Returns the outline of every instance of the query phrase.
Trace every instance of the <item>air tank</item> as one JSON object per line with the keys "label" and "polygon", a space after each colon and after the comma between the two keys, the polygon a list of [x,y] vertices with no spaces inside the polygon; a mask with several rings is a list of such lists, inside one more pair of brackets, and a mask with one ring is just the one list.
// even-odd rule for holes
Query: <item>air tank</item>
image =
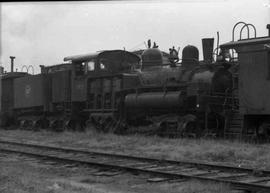
{"label": "air tank", "polygon": [[144,52],[142,54],[142,67],[143,69],[148,67],[157,66],[161,66],[163,61],[163,59],[162,52],[157,48],[151,48],[144,50]]}
{"label": "air tank", "polygon": [[196,66],[197,65],[198,65],[199,56],[199,52],[197,47],[190,45],[189,45],[185,47],[184,48],[182,52],[182,66],[185,68],[192,68]]}
{"label": "air tank", "polygon": [[184,100],[181,92],[177,92],[175,91],[173,92],[154,92],[140,93],[128,94],[125,98],[125,105],[127,108],[136,109],[163,109],[174,108],[178,108],[184,105]]}

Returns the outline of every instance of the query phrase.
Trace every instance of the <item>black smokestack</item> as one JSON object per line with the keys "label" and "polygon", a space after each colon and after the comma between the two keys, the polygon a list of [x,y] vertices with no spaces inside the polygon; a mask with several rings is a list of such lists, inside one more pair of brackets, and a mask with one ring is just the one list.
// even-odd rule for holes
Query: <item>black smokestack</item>
{"label": "black smokestack", "polygon": [[203,39],[202,40],[203,54],[204,60],[205,62],[209,62],[212,63],[213,59],[213,50],[214,42],[214,38],[205,38]]}
{"label": "black smokestack", "polygon": [[14,62],[15,56],[10,56],[11,62],[11,72],[15,71],[14,70]]}
{"label": "black smokestack", "polygon": [[270,38],[270,24],[267,24],[266,28],[268,29],[268,35]]}

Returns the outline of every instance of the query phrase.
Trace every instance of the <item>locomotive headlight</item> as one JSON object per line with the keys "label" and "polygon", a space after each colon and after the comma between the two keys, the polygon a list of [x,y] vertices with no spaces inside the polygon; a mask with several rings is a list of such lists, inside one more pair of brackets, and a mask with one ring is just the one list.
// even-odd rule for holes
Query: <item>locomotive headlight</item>
{"label": "locomotive headlight", "polygon": [[223,56],[222,55],[218,55],[217,57],[217,61],[223,61]]}
{"label": "locomotive headlight", "polygon": [[224,60],[228,62],[231,60],[231,55],[229,51],[230,50],[225,50],[223,53]]}
{"label": "locomotive headlight", "polygon": [[230,62],[230,58],[226,58],[224,59],[228,62]]}
{"label": "locomotive headlight", "polygon": [[197,104],[196,107],[199,108],[200,106],[200,104]]}

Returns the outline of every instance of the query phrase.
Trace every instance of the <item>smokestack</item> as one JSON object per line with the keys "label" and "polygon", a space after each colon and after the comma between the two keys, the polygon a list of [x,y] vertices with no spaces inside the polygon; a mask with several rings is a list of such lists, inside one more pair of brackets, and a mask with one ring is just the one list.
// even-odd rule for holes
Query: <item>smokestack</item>
{"label": "smokestack", "polygon": [[14,68],[14,62],[15,56],[10,56],[11,62],[11,72],[13,72]]}
{"label": "smokestack", "polygon": [[268,35],[270,38],[270,24],[267,24],[266,28],[268,29]]}
{"label": "smokestack", "polygon": [[4,67],[0,66],[0,75],[4,74]]}
{"label": "smokestack", "polygon": [[202,40],[203,54],[204,60],[205,62],[209,62],[212,63],[213,59],[213,50],[214,42],[214,38],[205,38],[203,39]]}

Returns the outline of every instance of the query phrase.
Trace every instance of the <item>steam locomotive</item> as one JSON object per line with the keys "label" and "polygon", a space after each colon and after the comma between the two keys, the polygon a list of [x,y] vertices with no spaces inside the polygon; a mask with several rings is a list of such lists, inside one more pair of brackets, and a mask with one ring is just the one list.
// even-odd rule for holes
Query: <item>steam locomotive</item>
{"label": "steam locomotive", "polygon": [[[107,50],[85,55],[69,56],[64,58],[65,63],[49,66],[40,66],[42,73],[35,75],[19,72],[2,73],[0,83],[2,90],[0,112],[0,122],[2,126],[6,126],[17,123],[23,128],[49,128],[53,130],[69,129],[74,130],[83,130],[87,128],[94,128],[98,131],[120,133],[128,133],[144,124],[147,129],[152,128],[154,132],[160,135],[179,136],[191,136],[196,137],[208,135],[215,136],[241,136],[249,134],[242,126],[243,118],[241,93],[239,93],[243,81],[242,76],[238,74],[240,62],[245,63],[247,55],[242,56],[239,51],[239,61],[231,55],[236,55],[235,47],[246,45],[244,41],[253,42],[247,44],[247,49],[251,49],[250,58],[254,52],[250,47],[270,42],[270,37],[241,40],[219,46],[219,44],[214,52],[214,38],[206,38],[202,40],[204,60],[199,61],[199,50],[194,46],[188,45],[182,51],[182,60],[178,56],[179,51],[174,48],[169,49],[169,53],[160,51],[155,43],[151,47],[151,41],[148,41],[148,49],[131,52],[123,50]],[[257,127],[252,129],[252,135],[264,132],[269,127],[265,126],[260,130],[261,118],[254,116],[251,122]],[[265,56],[261,62],[269,61]],[[245,94],[252,91],[245,89]],[[244,22],[244,27],[249,27]],[[268,124],[263,120],[264,125]]]}

